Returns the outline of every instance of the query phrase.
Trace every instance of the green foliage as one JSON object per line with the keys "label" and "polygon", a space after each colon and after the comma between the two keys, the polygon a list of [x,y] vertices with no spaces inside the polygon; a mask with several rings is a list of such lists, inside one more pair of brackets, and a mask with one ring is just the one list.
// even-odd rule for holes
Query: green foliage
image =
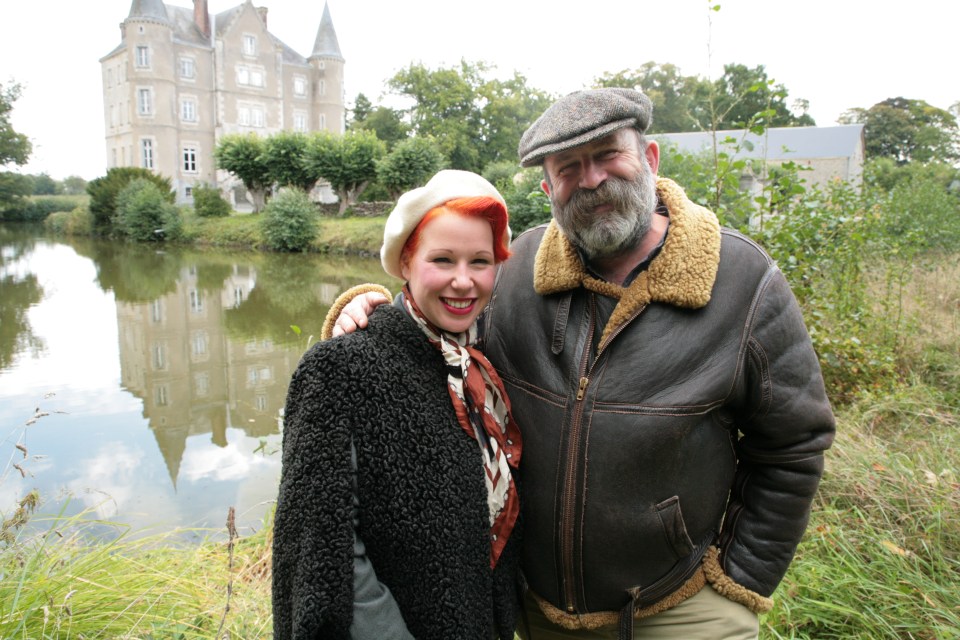
{"label": "green foliage", "polygon": [[229,216],[232,210],[230,205],[222,196],[219,189],[213,186],[204,184],[197,184],[193,189],[194,208],[198,216],[206,218]]}
{"label": "green foliage", "polygon": [[431,138],[413,137],[398,143],[395,148],[377,163],[377,175],[379,183],[387,189],[390,199],[395,200],[404,192],[423,185],[438,171],[444,166],[445,160],[435,141]]}
{"label": "green foliage", "polygon": [[258,161],[269,168],[269,176],[268,181],[280,187],[289,186],[296,187],[308,193],[312,190],[318,179],[317,174],[311,170],[307,163],[307,147],[309,143],[307,135],[301,132],[289,131],[281,131],[265,139],[263,146],[262,155]]}
{"label": "green foliage", "polygon": [[318,132],[311,137],[307,149],[307,166],[330,184],[339,197],[340,205],[339,211],[341,216],[349,205],[354,204],[367,185],[376,178],[377,163],[385,152],[385,146],[372,131],[356,130],[349,131],[342,135],[336,135],[329,132]]}
{"label": "green foliage", "polygon": [[116,205],[115,228],[122,234],[132,240],[143,242],[173,240],[178,239],[182,233],[182,221],[178,208],[169,202],[164,192],[152,181],[142,178],[137,178],[128,183],[116,196]]}
{"label": "green foliage", "polygon": [[28,176],[13,172],[0,172],[0,221],[24,221],[30,218],[29,208],[30,202],[28,197],[32,190],[32,182]]}
{"label": "green foliage", "polygon": [[362,93],[357,96],[354,108],[352,112],[353,118],[349,126],[350,130],[364,130],[373,131],[379,139],[385,143],[388,150],[392,150],[396,144],[408,137],[411,127],[403,121],[403,116],[402,112],[383,106],[374,107]]}
{"label": "green foliage", "polygon": [[864,182],[871,187],[888,192],[900,184],[919,180],[935,182],[947,192],[960,198],[960,169],[944,162],[932,162],[924,163],[912,162],[904,164],[899,164],[892,158],[884,156],[869,158],[864,165]]}
{"label": "green foliage", "polygon": [[60,185],[47,174],[45,173],[35,175],[31,176],[33,184],[32,195],[56,195],[61,189]]}
{"label": "green foliage", "polygon": [[75,196],[50,195],[46,196],[35,196],[22,199],[16,208],[9,210],[3,218],[10,221],[42,222],[51,214],[58,212],[68,212],[80,207],[85,207],[88,201],[87,196]]}
{"label": "green foliage", "polygon": [[164,194],[164,199],[170,203],[174,202],[175,194],[172,190],[170,179],[159,176],[146,169],[134,167],[116,167],[108,170],[106,175],[89,182],[87,186],[87,192],[90,197],[89,209],[94,221],[94,232],[100,234],[108,234],[113,230],[112,226],[116,217],[117,207],[117,195],[131,182],[138,179],[149,180]]}
{"label": "green foliage", "polygon": [[858,108],[849,110],[839,119],[843,123],[863,123],[867,157],[889,157],[902,165],[910,161],[951,163],[960,158],[960,133],[956,116],[948,111],[934,107],[924,101],[899,97],[889,98],[866,109]]}
{"label": "green foliage", "polygon": [[[811,126],[816,123],[806,112],[809,105],[805,100],[794,100],[794,107],[800,110],[800,115],[795,115],[786,102],[788,94],[786,87],[769,78],[763,65],[750,68],[741,64],[727,64],[721,77],[714,81],[697,76],[684,76],[675,65],[650,61],[636,69],[604,74],[594,80],[593,87],[626,87],[638,89],[647,94],[655,107],[649,134],[744,128],[761,122],[766,126]],[[765,114],[761,120],[756,117],[761,111]]]}
{"label": "green foliage", "polygon": [[73,176],[69,176],[62,181],[61,186],[63,194],[68,195],[80,195],[86,193],[86,188],[87,182],[84,178],[74,175]]}
{"label": "green foliage", "polygon": [[247,134],[229,134],[221,137],[214,151],[214,158],[218,168],[227,171],[240,180],[249,192],[252,199],[255,213],[261,211],[265,203],[272,179],[271,168],[265,159],[265,141],[254,133]]}
{"label": "green foliage", "polygon": [[26,135],[16,132],[13,128],[10,118],[15,101],[19,98],[21,91],[20,84],[9,84],[5,87],[0,82],[0,168],[9,164],[21,166],[27,163],[32,149],[31,143]]}
{"label": "green foliage", "polygon": [[318,213],[317,208],[305,193],[297,189],[288,188],[280,191],[268,204],[264,211],[262,223],[263,235],[268,246],[272,249],[282,251],[304,251],[310,246],[316,235]]}
{"label": "green foliage", "polygon": [[80,206],[68,212],[53,212],[44,221],[44,228],[53,235],[68,236],[88,236],[93,235],[93,221],[88,206]]}
{"label": "green foliage", "polygon": [[477,171],[491,162],[516,158],[516,149],[522,131],[544,111],[552,99],[545,93],[528,87],[525,77],[517,73],[509,80],[489,80],[484,77],[491,70],[486,64],[461,61],[459,67],[428,69],[421,64],[413,64],[397,73],[387,84],[392,91],[413,100],[414,104],[409,113],[414,133],[419,136],[433,136],[441,145],[440,149],[452,168]]}
{"label": "green foliage", "polygon": [[496,186],[503,196],[508,208],[510,229],[514,236],[527,229],[549,221],[551,217],[551,207],[549,199],[540,186],[542,179],[542,171],[538,168],[519,169],[515,163],[503,162],[490,164],[482,175]]}

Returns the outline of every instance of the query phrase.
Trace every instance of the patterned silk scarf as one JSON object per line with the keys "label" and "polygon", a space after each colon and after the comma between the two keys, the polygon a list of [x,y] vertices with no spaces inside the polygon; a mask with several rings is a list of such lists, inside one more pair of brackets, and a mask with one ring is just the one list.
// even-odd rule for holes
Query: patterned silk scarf
{"label": "patterned silk scarf", "polygon": [[455,334],[441,330],[424,317],[405,284],[403,288],[403,301],[408,312],[433,345],[438,348],[446,361],[448,372],[448,389],[459,423],[466,433],[479,442],[484,464],[491,529],[491,568],[495,566],[514,526],[519,513],[519,502],[511,468],[516,469],[520,461],[522,444],[520,433],[510,411],[510,405],[502,382],[492,365],[481,352],[474,347],[478,334],[476,321],[466,332]]}

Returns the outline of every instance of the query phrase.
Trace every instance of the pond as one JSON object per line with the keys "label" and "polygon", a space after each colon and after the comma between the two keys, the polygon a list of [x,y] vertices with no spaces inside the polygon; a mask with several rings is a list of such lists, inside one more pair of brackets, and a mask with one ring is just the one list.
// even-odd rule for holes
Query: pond
{"label": "pond", "polygon": [[223,528],[229,507],[235,507],[240,535],[259,528],[276,495],[280,471],[281,426],[279,419],[289,380],[303,352],[318,333],[331,303],[346,288],[364,282],[381,282],[396,292],[399,282],[384,274],[377,259],[188,249],[84,239],[52,239],[25,228],[0,226],[0,455],[0,512],[6,514],[27,491],[38,489],[46,512],[80,513],[151,533],[177,528]]}

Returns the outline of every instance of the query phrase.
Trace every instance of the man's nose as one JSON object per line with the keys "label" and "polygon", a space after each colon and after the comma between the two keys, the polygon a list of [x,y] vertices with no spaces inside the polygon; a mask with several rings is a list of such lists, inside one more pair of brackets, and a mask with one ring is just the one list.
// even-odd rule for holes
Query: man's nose
{"label": "man's nose", "polygon": [[579,187],[592,190],[600,186],[607,178],[607,173],[600,164],[591,160],[584,162]]}

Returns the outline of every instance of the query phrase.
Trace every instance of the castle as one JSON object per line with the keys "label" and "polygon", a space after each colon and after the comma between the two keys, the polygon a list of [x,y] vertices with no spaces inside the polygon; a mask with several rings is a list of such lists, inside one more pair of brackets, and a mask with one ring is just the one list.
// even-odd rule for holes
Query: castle
{"label": "castle", "polygon": [[220,187],[237,210],[246,208],[246,193],[239,181],[226,172],[216,170],[213,154],[218,140],[226,134],[253,132],[264,137],[282,130],[343,132],[345,117],[343,75],[344,61],[326,4],[310,56],[305,58],[267,31],[267,7],[255,7],[250,0],[211,17],[206,0],[193,0],[193,9],[168,5],[160,0],[133,0],[128,17],[120,24],[121,43],[101,59],[107,167],[143,167],[171,179],[179,203],[191,203],[193,186],[204,183]]}

